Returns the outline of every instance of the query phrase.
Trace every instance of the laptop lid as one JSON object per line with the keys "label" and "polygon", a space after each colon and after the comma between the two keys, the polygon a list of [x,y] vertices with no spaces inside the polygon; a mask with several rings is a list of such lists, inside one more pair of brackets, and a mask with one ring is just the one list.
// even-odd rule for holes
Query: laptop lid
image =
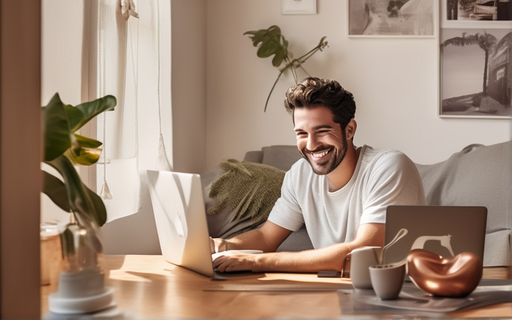
{"label": "laptop lid", "polygon": [[487,215],[487,207],[471,206],[388,206],[387,211],[385,233],[385,244],[389,243],[402,228],[408,229],[408,234],[386,250],[385,263],[392,263],[405,259],[412,248],[422,248],[447,258],[454,256],[462,252],[473,252],[483,261]]}
{"label": "laptop lid", "polygon": [[209,277],[214,277],[209,236],[203,197],[203,193],[200,176],[196,174],[147,170],[148,182],[160,246],[164,257],[168,262],[194,271]]}

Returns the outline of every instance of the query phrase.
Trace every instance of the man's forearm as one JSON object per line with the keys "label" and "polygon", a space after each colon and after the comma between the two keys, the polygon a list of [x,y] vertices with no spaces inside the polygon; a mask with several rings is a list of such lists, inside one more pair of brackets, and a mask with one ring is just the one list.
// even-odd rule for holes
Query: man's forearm
{"label": "man's forearm", "polygon": [[[358,247],[371,245],[382,246],[384,241],[384,224],[366,224],[359,228],[357,238],[350,242],[334,244],[323,248],[298,252],[270,252],[276,249],[266,247],[264,239],[258,237],[260,233],[253,233],[245,235],[241,235],[227,241],[228,249],[260,249],[267,253],[255,254],[239,254],[219,257],[214,262],[214,266],[218,268],[220,272],[226,272],[246,270],[251,270],[255,272],[314,272],[332,270],[341,270],[343,262],[350,251]],[[285,236],[285,232],[276,238],[279,239]],[[270,241],[270,243],[282,243],[279,241]],[[259,232],[263,232],[260,230],[253,230]],[[245,242],[246,236],[249,240]]]}
{"label": "man's forearm", "polygon": [[297,252],[282,252],[261,254],[257,256],[255,265],[259,268],[261,265],[261,270],[253,270],[256,271],[283,272],[302,272],[335,271],[340,271],[346,256],[350,251],[350,248],[346,244],[343,243],[319,249],[315,249]]}
{"label": "man's forearm", "polygon": [[221,256],[214,261],[214,265],[220,272],[226,272],[246,270],[250,270],[254,272],[316,272],[324,270],[331,270],[340,271],[344,260],[346,256],[350,251],[350,247],[346,243],[342,243],[323,248],[297,252],[269,252],[257,254],[237,254],[226,256]]}
{"label": "man's forearm", "polygon": [[218,251],[237,250],[261,250],[265,252],[269,252],[274,251],[277,249],[266,241],[264,236],[260,229],[255,229],[238,235],[232,238],[228,239],[221,239],[218,249]]}
{"label": "man's forearm", "polygon": [[297,252],[284,252],[264,254],[257,256],[255,263],[257,267],[260,267],[266,271],[283,272],[313,272],[333,270],[339,271],[342,269],[343,263],[347,255],[354,249],[363,246],[383,246],[384,242],[384,224],[367,224],[360,227],[356,239],[350,242],[335,244],[322,248]]}
{"label": "man's forearm", "polygon": [[276,250],[283,241],[287,238],[291,231],[287,230],[276,225],[269,221],[267,221],[261,228],[252,230],[229,239],[214,239],[215,252],[231,250],[261,250],[265,252],[272,252]]}

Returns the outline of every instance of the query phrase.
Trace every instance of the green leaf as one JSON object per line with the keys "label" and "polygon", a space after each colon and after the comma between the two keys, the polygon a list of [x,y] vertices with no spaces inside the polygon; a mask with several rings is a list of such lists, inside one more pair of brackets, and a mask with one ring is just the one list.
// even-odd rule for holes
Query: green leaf
{"label": "green leaf", "polygon": [[77,134],[75,134],[75,136],[76,140],[81,147],[86,148],[97,148],[101,146],[103,144],[100,141],[93,139]]}
{"label": "green leaf", "polygon": [[117,101],[115,97],[111,95],[106,96],[89,102],[86,102],[76,106],[76,108],[82,112],[82,116],[80,118],[77,114],[76,118],[75,115],[76,114],[70,115],[70,127],[73,133],[75,132],[95,117],[103,112],[108,111],[114,110],[117,103]]}
{"label": "green leaf", "polygon": [[71,141],[70,132],[67,115],[64,105],[60,99],[59,95],[55,94],[45,108],[42,108],[43,127],[45,135],[45,144],[44,161],[51,161],[65,152],[71,145]]}
{"label": "green leaf", "polygon": [[77,148],[75,149],[69,149],[63,154],[74,164],[85,166],[89,166],[95,164],[99,159],[103,150],[96,148]]}
{"label": "green leaf", "polygon": [[272,63],[274,67],[279,67],[282,63],[287,57],[288,56],[288,52],[286,51],[280,50],[282,51],[276,51],[275,54],[274,59],[273,57]]}
{"label": "green leaf", "polygon": [[257,52],[257,56],[261,58],[267,58],[273,55],[275,55],[272,61],[273,67],[279,67],[283,61],[288,55],[288,41],[282,36],[280,28],[274,25],[267,29],[263,29],[259,30],[245,32],[244,35],[252,35],[248,37],[250,37],[253,42],[253,46],[259,46]]}
{"label": "green leaf", "polygon": [[74,140],[71,148],[67,150],[64,154],[70,159],[72,163],[85,166],[89,166],[95,164],[99,159],[103,149],[97,148],[103,144],[95,139],[91,139],[74,133]]}
{"label": "green leaf", "polygon": [[64,179],[64,183],[66,190],[69,205],[72,211],[76,213],[79,218],[87,220],[91,219],[96,222],[98,226],[102,226],[106,221],[106,209],[103,202],[100,197],[84,185],[70,160],[66,156],[62,155],[47,163],[58,171]]}
{"label": "green leaf", "polygon": [[68,201],[65,184],[59,179],[53,175],[43,170],[43,192],[58,206],[63,210],[70,213],[71,208]]}

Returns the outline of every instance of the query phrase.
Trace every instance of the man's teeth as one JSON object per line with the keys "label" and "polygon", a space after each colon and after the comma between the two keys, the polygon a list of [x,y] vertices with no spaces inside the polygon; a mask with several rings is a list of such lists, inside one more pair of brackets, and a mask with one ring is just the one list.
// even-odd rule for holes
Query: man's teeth
{"label": "man's teeth", "polygon": [[315,153],[311,154],[314,156],[312,157],[319,158],[320,158],[328,154],[329,151],[328,150],[320,153]]}

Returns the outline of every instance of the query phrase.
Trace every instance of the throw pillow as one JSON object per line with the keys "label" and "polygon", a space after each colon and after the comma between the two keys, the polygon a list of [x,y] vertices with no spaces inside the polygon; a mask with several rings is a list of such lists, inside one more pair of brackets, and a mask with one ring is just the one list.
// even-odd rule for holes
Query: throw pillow
{"label": "throw pillow", "polygon": [[218,219],[227,223],[225,215],[229,215],[229,224],[244,223],[245,229],[257,227],[266,220],[274,204],[280,196],[282,183],[285,175],[285,171],[269,166],[261,164],[230,159],[220,163],[219,166],[223,173],[214,180],[209,187],[208,199],[213,201],[214,205],[207,206],[207,213],[209,216],[209,224],[213,216],[224,215]]}

